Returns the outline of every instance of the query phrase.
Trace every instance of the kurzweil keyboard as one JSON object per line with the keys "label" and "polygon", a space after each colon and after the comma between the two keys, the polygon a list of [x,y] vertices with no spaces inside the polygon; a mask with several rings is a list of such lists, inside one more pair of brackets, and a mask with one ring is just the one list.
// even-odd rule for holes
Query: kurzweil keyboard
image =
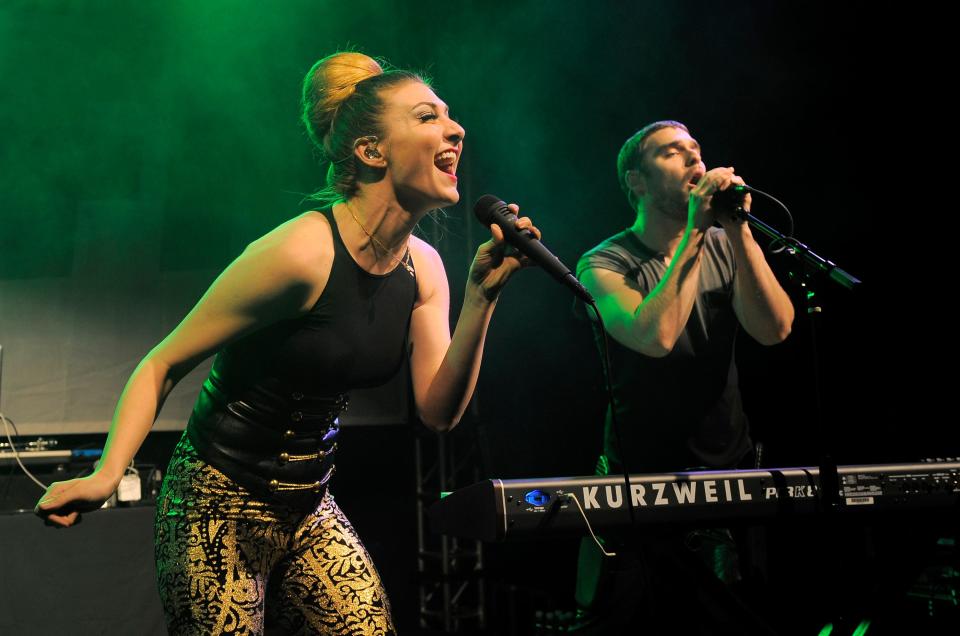
{"label": "kurzweil keyboard", "polygon": [[[566,532],[587,532],[587,519],[594,531],[625,529],[633,525],[667,523],[712,523],[817,513],[823,509],[819,494],[819,469],[815,467],[721,471],[699,471],[629,476],[629,490],[623,475],[533,479],[489,480],[449,493],[431,507],[429,514],[435,531],[448,535],[492,541],[513,537]],[[840,514],[874,511],[946,508],[952,514],[960,513],[960,460],[927,463],[847,466],[838,466],[839,502],[834,511]],[[632,501],[633,523],[627,497]]]}

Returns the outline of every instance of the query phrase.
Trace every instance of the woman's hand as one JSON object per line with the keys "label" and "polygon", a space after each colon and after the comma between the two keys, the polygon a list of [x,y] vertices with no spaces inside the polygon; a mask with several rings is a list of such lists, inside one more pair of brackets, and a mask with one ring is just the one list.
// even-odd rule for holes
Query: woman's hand
{"label": "woman's hand", "polygon": [[[476,286],[487,301],[494,301],[511,275],[518,270],[533,264],[528,258],[506,242],[501,228],[494,224],[490,226],[492,238],[479,246],[470,270],[468,279],[469,283]],[[519,217],[515,224],[516,229],[521,232],[530,231],[540,240],[541,233],[533,224],[529,217]],[[506,206],[519,216],[519,208],[515,203]]]}
{"label": "woman's hand", "polygon": [[48,524],[60,527],[68,527],[78,522],[81,513],[97,510],[117,489],[118,481],[110,478],[99,472],[89,476],[51,484],[39,501],[35,509],[35,513],[46,520]]}

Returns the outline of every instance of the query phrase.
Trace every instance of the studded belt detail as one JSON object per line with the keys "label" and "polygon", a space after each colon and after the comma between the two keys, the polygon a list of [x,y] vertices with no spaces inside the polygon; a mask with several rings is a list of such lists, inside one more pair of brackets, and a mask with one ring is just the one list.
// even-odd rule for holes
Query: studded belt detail
{"label": "studded belt detail", "polygon": [[268,403],[254,405],[244,400],[231,399],[209,379],[204,384],[187,428],[187,433],[201,458],[237,483],[258,495],[293,505],[308,505],[322,495],[335,472],[334,457],[337,447],[336,437],[339,431],[338,413],[347,406],[346,395],[330,398],[308,398],[297,392],[284,396],[271,395]]}

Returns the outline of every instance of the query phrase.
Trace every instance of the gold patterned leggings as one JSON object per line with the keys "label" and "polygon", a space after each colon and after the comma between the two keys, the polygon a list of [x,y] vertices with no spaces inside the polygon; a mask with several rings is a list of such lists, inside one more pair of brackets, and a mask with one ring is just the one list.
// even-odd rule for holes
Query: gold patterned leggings
{"label": "gold patterned leggings", "polygon": [[170,635],[253,634],[395,635],[388,599],[368,553],[329,492],[318,503],[314,510],[306,512],[257,498],[199,458],[185,435],[175,451],[158,501],[155,537],[158,584]]}

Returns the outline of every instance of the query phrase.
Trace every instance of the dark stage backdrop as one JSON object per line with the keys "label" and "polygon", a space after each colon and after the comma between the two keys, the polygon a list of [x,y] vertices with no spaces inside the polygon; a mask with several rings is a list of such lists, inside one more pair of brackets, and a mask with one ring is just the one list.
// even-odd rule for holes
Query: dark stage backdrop
{"label": "dark stage backdrop", "polygon": [[[899,186],[905,165],[931,163],[940,131],[925,111],[932,91],[912,68],[918,57],[900,35],[909,10],[886,3],[857,3],[487,2],[423,5],[391,0],[344,2],[295,0],[267,4],[247,1],[43,2],[3,2],[0,13],[0,338],[5,354],[2,407],[27,435],[105,431],[123,383],[139,359],[180,320],[220,270],[252,240],[300,211],[302,195],[321,185],[322,173],[297,122],[300,81],[314,60],[346,45],[428,73],[467,133],[461,170],[462,200],[438,223],[424,221],[423,233],[442,252],[450,279],[455,321],[470,256],[485,234],[469,214],[474,200],[488,191],[515,202],[543,229],[544,240],[566,263],[633,220],[617,184],[614,162],[621,143],[643,124],[666,117],[685,121],[702,144],[708,166],[731,165],[750,183],[779,197],[794,212],[797,237],[866,282],[858,295],[842,294],[824,284],[817,297],[824,308],[817,337],[825,428],[840,463],[898,461],[960,453],[949,417],[950,385],[927,359],[950,361],[950,325],[929,243],[914,197]],[[504,291],[491,326],[477,396],[486,447],[484,474],[501,477],[590,473],[599,448],[603,405],[598,360],[588,326],[573,318],[570,295],[537,270],[522,272]],[[762,349],[742,337],[738,354],[747,406],[756,436],[766,442],[770,465],[815,463],[818,456],[810,329],[801,310],[793,334],[783,346]],[[205,368],[184,379],[162,413],[160,427],[182,428]],[[758,200],[754,211],[778,227],[786,226],[778,208]],[[370,448],[371,460],[397,450]],[[949,170],[938,155],[938,180]],[[774,263],[782,275],[790,263]]]}
{"label": "dark stage backdrop", "polygon": [[[825,418],[841,444],[863,457],[924,453],[946,435],[936,415],[944,390],[912,351],[928,351],[935,307],[909,301],[935,285],[927,276],[913,276],[911,235],[887,231],[906,201],[888,188],[890,157],[907,157],[925,89],[916,74],[900,74],[893,85],[888,70],[910,58],[891,33],[892,8],[746,2],[694,8],[672,3],[474,3],[419,13],[403,2],[283,2],[266,7],[254,2],[50,2],[6,2],[0,10],[0,130],[0,341],[7,353],[3,408],[29,434],[104,431],[121,387],[138,360],[183,316],[216,275],[249,241],[301,210],[301,196],[321,184],[321,174],[297,121],[299,83],[312,61],[348,44],[428,73],[468,132],[462,173],[463,203],[451,209],[442,229],[424,227],[445,257],[456,302],[472,248],[483,238],[467,214],[475,197],[488,191],[518,202],[544,231],[545,240],[567,262],[632,220],[615,180],[614,160],[622,140],[647,121],[669,117],[686,121],[703,145],[707,165],[733,165],[751,183],[781,197],[797,216],[797,236],[865,281],[859,299],[823,291],[821,350]],[[479,394],[484,418],[492,425],[502,473],[566,470],[591,463],[550,459],[572,447],[596,451],[600,405],[596,356],[586,326],[572,319],[567,293],[533,270],[515,279],[504,294],[492,327]],[[790,343],[772,350],[742,346],[744,384],[758,434],[784,449],[812,452],[813,391],[806,375],[810,340],[801,315]],[[205,368],[200,368],[175,391],[159,420],[162,428],[182,427]],[[781,228],[785,220],[775,207],[758,202],[756,211]]]}

